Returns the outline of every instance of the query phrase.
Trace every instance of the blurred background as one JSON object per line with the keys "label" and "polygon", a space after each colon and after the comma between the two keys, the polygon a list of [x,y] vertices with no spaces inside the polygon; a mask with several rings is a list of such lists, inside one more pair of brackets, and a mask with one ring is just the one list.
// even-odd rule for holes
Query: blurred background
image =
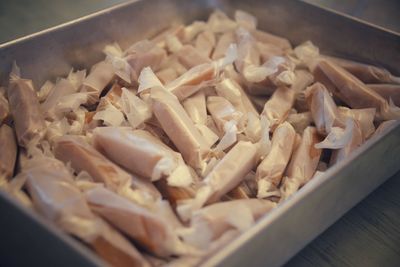
{"label": "blurred background", "polygon": [[[32,33],[84,16],[111,6],[120,3],[126,2],[128,0],[30,0],[0,0],[0,44],[28,34]],[[316,0],[304,0],[307,2],[313,3],[337,10],[381,26],[400,32],[400,0]]]}
{"label": "blurred background", "polygon": [[[358,266],[362,267],[375,266],[400,266],[400,172],[399,172],[349,212],[293,258],[286,266]],[[0,0],[0,43],[6,42],[89,14],[120,3],[126,2],[126,0],[6,0]],[[400,33],[400,0],[313,0],[303,0],[342,12]]]}

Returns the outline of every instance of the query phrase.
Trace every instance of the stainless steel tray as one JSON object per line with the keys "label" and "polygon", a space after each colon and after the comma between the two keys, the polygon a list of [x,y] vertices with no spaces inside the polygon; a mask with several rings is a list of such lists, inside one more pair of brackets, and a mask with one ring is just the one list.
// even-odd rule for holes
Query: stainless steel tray
{"label": "stainless steel tray", "polygon": [[[83,18],[4,44],[0,46],[0,84],[5,85],[12,63],[15,59],[21,68],[23,76],[32,79],[37,87],[47,79],[67,74],[71,67],[78,68],[88,67],[101,59],[104,45],[117,40],[124,49],[133,42],[153,35],[174,22],[190,22],[196,19],[205,19],[213,9],[218,8],[230,14],[236,9],[243,9],[257,16],[260,28],[288,38],[294,45],[310,39],[326,54],[338,55],[385,67],[396,74],[400,74],[400,35],[332,11],[299,1],[249,0],[245,1],[205,0],[201,1],[155,0],[141,0],[119,5]],[[281,265],[339,218],[348,210],[397,171],[400,167],[400,125],[398,124],[379,140],[371,140],[366,143],[347,160],[331,168],[322,176],[311,181],[292,198],[260,220],[255,226],[203,263],[204,266],[277,266]],[[4,193],[0,191],[0,262],[6,266],[99,266],[103,264],[90,250],[32,212],[24,209]]]}

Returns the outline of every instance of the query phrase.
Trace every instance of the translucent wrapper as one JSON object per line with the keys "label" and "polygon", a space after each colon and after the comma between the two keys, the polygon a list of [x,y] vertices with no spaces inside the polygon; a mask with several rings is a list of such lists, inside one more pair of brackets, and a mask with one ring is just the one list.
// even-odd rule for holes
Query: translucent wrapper
{"label": "translucent wrapper", "polygon": [[400,85],[396,84],[368,84],[366,85],[384,98],[388,101],[391,99],[396,106],[400,106]]}
{"label": "translucent wrapper", "polygon": [[315,144],[315,148],[320,149],[340,149],[346,146],[351,140],[354,133],[355,121],[353,118],[347,118],[345,127],[344,128],[338,127],[332,127],[329,133],[323,141],[319,143]]}
{"label": "translucent wrapper", "polygon": [[288,166],[286,170],[286,174],[289,180],[293,179],[298,181],[299,186],[301,186],[308,182],[313,176],[315,172],[319,162],[322,151],[322,149],[315,148],[315,144],[320,142],[321,140],[317,133],[316,127],[307,127],[304,131],[300,143],[295,150]]}
{"label": "translucent wrapper", "polygon": [[362,132],[364,140],[368,139],[374,132],[375,130],[374,121],[376,110],[375,108],[355,109],[351,109],[344,107],[338,107],[338,109],[339,115],[344,119],[341,119],[345,121],[347,117],[348,117],[352,118],[358,122]]}
{"label": "translucent wrapper", "polygon": [[190,247],[184,245],[179,239],[174,230],[174,224],[168,221],[168,218],[159,213],[144,208],[102,187],[96,187],[84,193],[92,210],[96,213],[101,216],[124,233],[133,239],[147,250],[158,256],[164,257],[172,255],[190,254]]}
{"label": "translucent wrapper", "polygon": [[55,157],[57,158],[65,163],[70,163],[72,168],[77,172],[85,171],[91,175],[95,181],[104,183],[106,186],[116,190],[131,180],[131,176],[106,158],[85,141],[83,137],[77,136],[62,136],[56,140],[54,149]]}
{"label": "translucent wrapper", "polygon": [[187,186],[191,184],[192,178],[180,154],[175,152],[155,137],[148,132],[143,130],[135,130],[112,127],[100,127],[94,130],[93,140],[96,147],[116,163],[135,173],[152,181],[158,180],[164,177],[168,177],[168,181],[176,185]]}
{"label": "translucent wrapper", "polygon": [[313,121],[313,119],[311,115],[311,112],[304,112],[302,113],[296,113],[290,114],[287,118],[287,122],[291,124],[297,133],[302,134],[305,128],[309,126],[310,126]]}
{"label": "translucent wrapper", "polygon": [[1,93],[0,94],[0,124],[9,117],[9,113],[10,113],[9,109],[9,105],[8,101],[5,96]]}
{"label": "translucent wrapper", "polygon": [[184,45],[183,47],[179,49],[176,54],[178,59],[182,65],[189,69],[202,64],[206,63],[210,63],[211,61],[208,56],[203,55],[201,52],[191,45]]}
{"label": "translucent wrapper", "polygon": [[111,82],[115,75],[114,71],[113,66],[110,62],[103,61],[93,66],[89,74],[83,82],[83,86],[81,91],[90,93],[90,97],[88,100],[89,104],[95,103],[98,100],[101,93],[107,85]]}
{"label": "translucent wrapper", "polygon": [[351,152],[352,152],[361,145],[364,141],[363,137],[362,130],[359,123],[355,120],[351,120],[352,122],[352,129],[351,134],[348,139],[350,139],[349,140],[345,146],[339,149],[333,151],[331,156],[330,165],[336,164],[337,163],[343,160],[349,156]]}
{"label": "translucent wrapper", "polygon": [[257,18],[252,15],[244,11],[240,10],[236,10],[234,16],[235,20],[238,25],[247,29],[256,29],[257,25]]}
{"label": "translucent wrapper", "polygon": [[219,38],[212,54],[212,59],[215,60],[224,57],[225,53],[228,48],[230,44],[235,43],[235,36],[233,32],[225,32],[227,33],[223,33]]}
{"label": "translucent wrapper", "polygon": [[167,199],[174,209],[175,208],[176,208],[177,203],[180,201],[187,199],[193,198],[196,194],[197,186],[180,187],[170,186],[165,179],[160,179],[162,180],[158,180],[155,184],[157,188],[165,199]]}
{"label": "translucent wrapper", "polygon": [[304,96],[304,91],[307,87],[313,83],[314,79],[313,75],[309,72],[305,70],[299,69],[294,71],[296,77],[291,87],[296,93],[295,102],[294,106],[298,112],[304,112],[309,110],[305,95]]}
{"label": "translucent wrapper", "polygon": [[8,97],[11,114],[14,120],[15,129],[19,145],[26,148],[30,142],[34,140],[37,141],[43,137],[45,133],[45,124],[36,93],[31,80],[23,79],[14,74],[11,74],[9,87],[8,90]]}
{"label": "translucent wrapper", "polygon": [[[256,164],[259,146],[250,142],[239,141],[215,166],[203,181],[201,186],[198,190],[194,199],[184,201],[178,205],[177,210],[182,219],[184,220],[190,217],[191,212],[200,208],[207,203],[209,204],[217,201],[224,195],[240,184],[240,183]],[[241,164],[237,164],[240,160]]]}
{"label": "translucent wrapper", "polygon": [[331,131],[332,127],[337,126],[345,126],[339,115],[337,107],[333,99],[323,84],[317,82],[311,86],[307,88],[305,93],[310,109],[314,122],[319,133],[323,135],[327,135]]}
{"label": "translucent wrapper", "polygon": [[102,121],[104,125],[109,126],[120,126],[125,121],[124,114],[116,107],[110,102],[106,99],[102,98],[93,117],[93,120],[97,120]]}
{"label": "translucent wrapper", "polygon": [[216,72],[214,66],[211,64],[206,63],[206,64],[199,65],[194,67],[173,81],[166,85],[166,89],[178,97],[179,100],[181,101],[195,93],[202,88],[208,86],[214,80]]}
{"label": "translucent wrapper", "polygon": [[205,125],[207,120],[207,116],[206,101],[204,91],[201,90],[193,95],[184,100],[182,103],[183,106],[189,116],[195,124],[201,124]]}
{"label": "translucent wrapper", "polygon": [[159,69],[162,62],[166,57],[166,53],[164,49],[158,46],[153,42],[147,40],[143,40],[134,44],[125,51],[125,57],[127,61],[130,65],[132,69],[131,80],[136,81],[140,73],[144,67],[149,67],[156,72]]}
{"label": "translucent wrapper", "polygon": [[[376,108],[380,116],[385,119],[399,118],[400,114],[399,110],[394,109],[390,107],[388,102],[382,97],[363,83],[350,73],[338,65],[325,59],[321,59],[316,63],[316,67],[314,69],[314,74],[316,71],[316,79],[322,78],[321,82],[323,83],[328,80],[329,85],[326,87],[330,90],[348,105],[352,108]],[[321,74],[326,76],[321,78]]]}
{"label": "translucent wrapper", "polygon": [[278,186],[280,183],[284,172],[292,154],[294,146],[296,133],[293,127],[288,122],[284,122],[276,128],[273,134],[271,142],[271,149],[267,155],[257,167],[256,176],[258,183],[258,189],[257,198],[263,198],[278,194],[279,196]]}
{"label": "translucent wrapper", "polygon": [[176,70],[172,68],[166,68],[161,70],[157,72],[156,73],[157,77],[159,78],[162,83],[166,84],[171,82],[177,78],[178,78],[178,74]]}
{"label": "translucent wrapper", "polygon": [[265,104],[262,114],[265,115],[269,122],[272,132],[281,122],[285,121],[294,103],[295,91],[287,87],[279,87]]}
{"label": "translucent wrapper", "polygon": [[132,92],[125,88],[122,88],[121,100],[122,104],[122,110],[127,118],[130,125],[134,128],[136,128],[141,125],[152,117],[151,107],[149,104],[138,97]]}
{"label": "translucent wrapper", "polygon": [[0,158],[0,184],[2,181],[9,180],[13,175],[16,161],[17,153],[17,148],[16,139],[12,128],[5,124],[0,127],[0,145],[1,149]]}
{"label": "translucent wrapper", "polygon": [[150,266],[149,264],[136,249],[121,235],[92,213],[79,189],[75,186],[71,175],[62,163],[55,159],[43,157],[34,159],[29,161],[26,167],[20,175],[27,176],[27,187],[31,196],[35,207],[43,216],[57,224],[64,230],[82,240],[94,249],[98,255],[109,263],[114,266]]}
{"label": "translucent wrapper", "polygon": [[207,98],[207,108],[213,119],[220,132],[226,132],[224,128],[226,123],[230,121],[235,121],[237,124],[243,114],[235,109],[235,108],[226,98],[218,96],[211,96]]}
{"label": "translucent wrapper", "polygon": [[393,76],[388,70],[374,66],[366,64],[345,59],[325,56],[327,58],[335,63],[345,69],[360,80],[365,83],[393,83],[400,84],[400,77]]}
{"label": "translucent wrapper", "polygon": [[211,54],[216,44],[216,38],[214,34],[210,31],[208,31],[206,30],[198,35],[195,42],[195,48],[204,56],[208,58],[211,58]]}
{"label": "translucent wrapper", "polygon": [[276,204],[267,200],[249,199],[243,199],[237,200],[223,202],[210,205],[194,212],[191,221],[191,227],[184,232],[182,232],[182,236],[185,241],[201,249],[205,249],[215,240],[219,238],[228,231],[234,229],[243,232],[252,226],[256,220],[276,206]]}
{"label": "translucent wrapper", "polygon": [[209,145],[202,135],[199,132],[176,97],[164,89],[160,88],[151,88],[151,96],[153,103],[153,110],[154,114],[160,123],[163,129],[181,153],[186,162],[195,169],[202,169],[204,160],[209,151]]}

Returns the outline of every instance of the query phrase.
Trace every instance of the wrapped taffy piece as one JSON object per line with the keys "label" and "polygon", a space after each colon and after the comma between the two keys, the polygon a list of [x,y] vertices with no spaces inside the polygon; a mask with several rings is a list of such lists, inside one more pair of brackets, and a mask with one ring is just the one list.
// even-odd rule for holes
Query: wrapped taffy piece
{"label": "wrapped taffy piece", "polygon": [[91,209],[97,214],[101,216],[124,233],[133,239],[148,251],[158,256],[163,257],[174,255],[183,255],[196,252],[188,246],[181,242],[174,228],[174,224],[178,220],[171,222],[168,217],[156,211],[149,210],[126,199],[102,187],[96,187],[85,192],[85,195]]}
{"label": "wrapped taffy piece", "polygon": [[19,69],[14,64],[14,69],[10,76],[10,81],[8,91],[8,98],[10,109],[14,122],[18,143],[21,147],[27,147],[31,141],[39,141],[45,135],[45,124],[36,93],[31,80],[23,79],[20,76]]}
{"label": "wrapped taffy piece", "polygon": [[0,186],[8,180],[13,176],[16,161],[17,153],[17,147],[15,135],[13,129],[4,123],[0,128],[0,145],[1,149],[0,158]]}
{"label": "wrapped taffy piece", "polygon": [[151,89],[151,95],[153,111],[154,114],[160,123],[163,129],[181,153],[186,162],[195,169],[204,169],[204,160],[206,157],[210,150],[210,145],[199,132],[176,97],[163,88],[156,87]]}
{"label": "wrapped taffy piece", "polygon": [[267,155],[257,167],[256,176],[258,187],[257,198],[263,198],[275,195],[279,195],[278,187],[281,181],[284,172],[292,154],[294,148],[296,133],[293,127],[288,122],[284,122],[276,128],[273,134],[271,142],[271,149]]}
{"label": "wrapped taffy piece", "polygon": [[352,152],[361,145],[364,141],[361,129],[358,123],[359,122],[353,121],[354,125],[352,129],[353,129],[351,134],[350,139],[347,144],[343,147],[332,152],[330,163],[332,165],[341,161],[348,157],[350,154]]}
{"label": "wrapped taffy piece", "polygon": [[348,117],[349,118],[353,118],[356,122],[357,121],[361,129],[364,140],[366,140],[374,133],[375,129],[374,121],[375,117],[376,110],[375,108],[355,109],[350,109],[346,107],[338,107],[338,112],[341,117],[342,117],[342,121],[346,121]]}
{"label": "wrapped taffy piece", "polygon": [[384,98],[388,101],[393,101],[393,102],[396,106],[400,106],[400,85],[398,84],[368,84],[366,85]]}
{"label": "wrapped taffy piece", "polygon": [[368,87],[362,82],[343,68],[331,61],[324,59],[317,59],[313,66],[315,78],[322,83],[338,97],[352,108],[376,108],[377,114],[383,119],[388,119],[399,118],[400,112],[398,108],[390,106],[388,102],[380,95]]}
{"label": "wrapped taffy piece", "polygon": [[[259,148],[259,144],[254,144],[250,142],[239,141],[216,165],[204,179],[194,198],[180,203],[177,208],[179,214],[184,220],[190,217],[192,211],[200,208],[207,203],[208,204],[216,202],[224,195],[237,186],[254,167],[257,161],[257,156]],[[236,163],[241,162],[241,165]]]}
{"label": "wrapped taffy piece", "polygon": [[189,116],[195,124],[206,124],[207,120],[206,100],[205,95],[203,89],[184,100],[182,103],[183,106]]}
{"label": "wrapped taffy piece", "polygon": [[310,180],[313,176],[315,172],[321,156],[322,150],[315,148],[315,144],[319,143],[321,139],[318,135],[317,131],[315,127],[307,127],[304,131],[299,145],[297,147],[293,153],[292,157],[288,166],[286,170],[286,174],[289,181],[293,179],[298,181],[299,186],[302,186]]}
{"label": "wrapped taffy piece", "polygon": [[87,204],[83,195],[75,185],[72,176],[63,163],[53,158],[43,157],[38,157],[28,161],[23,170],[19,175],[26,177],[27,188],[32,198],[34,206],[43,216],[58,225],[65,231],[77,237],[87,244],[96,251],[98,255],[110,264],[114,266],[150,266],[149,264],[136,249],[133,245],[120,234],[91,212]]}
{"label": "wrapped taffy piece", "polygon": [[183,45],[176,53],[177,57],[181,64],[187,68],[188,69],[192,68],[198,65],[200,65],[206,63],[210,63],[211,61],[208,56],[203,55],[201,52],[194,47],[190,45]]}
{"label": "wrapped taffy piece", "polygon": [[192,182],[191,175],[180,154],[174,151],[148,132],[143,130],[133,130],[130,128],[106,127],[99,127],[94,130],[93,140],[95,145],[109,158],[118,164],[139,175],[152,181],[160,180],[163,177],[167,177],[168,184],[176,186],[189,186]]}
{"label": "wrapped taffy piece", "polygon": [[281,123],[286,120],[293,105],[295,96],[295,91],[290,88],[286,87],[279,87],[265,104],[263,109],[262,114],[265,115],[269,122],[272,131]]}
{"label": "wrapped taffy piece", "polygon": [[154,42],[147,40],[143,40],[134,44],[130,47],[124,52],[124,57],[130,65],[132,69],[131,78],[132,81],[137,81],[141,71],[145,67],[149,67],[156,71],[158,70],[161,64],[166,58],[166,53],[164,49],[157,46]]}
{"label": "wrapped taffy piece", "polygon": [[112,64],[106,61],[102,61],[93,66],[89,74],[85,79],[81,90],[83,92],[88,92],[89,94],[88,102],[91,104],[97,102],[101,93],[105,88],[112,80],[114,78],[115,74]]}
{"label": "wrapped taffy piece", "polygon": [[70,163],[72,168],[77,172],[85,171],[92,177],[94,181],[103,183],[109,188],[125,196],[126,197],[143,205],[150,205],[156,200],[160,198],[160,195],[156,188],[150,183],[142,180],[128,173],[109,160],[85,141],[81,136],[74,136],[64,136],[57,139],[54,146],[54,153],[55,157],[67,164]]}
{"label": "wrapped taffy piece", "polygon": [[313,121],[313,119],[311,113],[312,112],[303,112],[301,113],[293,113],[288,116],[286,121],[291,124],[296,131],[297,133],[302,134],[305,128],[309,126],[310,126]]}
{"label": "wrapped taffy piece", "polygon": [[233,229],[243,232],[252,226],[256,220],[276,206],[276,204],[268,200],[250,199],[241,199],[216,203],[195,211],[192,216],[190,222],[190,228],[181,231],[181,235],[186,242],[195,246],[201,249],[205,249],[215,240],[221,237],[225,233]]}
{"label": "wrapped taffy piece", "polygon": [[9,114],[10,113],[8,100],[6,98],[4,93],[0,91],[0,125],[5,120],[8,118]]}
{"label": "wrapped taffy piece", "polygon": [[333,99],[323,84],[317,82],[311,86],[307,88],[305,94],[310,110],[312,116],[317,129],[320,134],[325,135],[330,132],[332,127],[337,126],[345,126],[340,116],[336,105]]}
{"label": "wrapped taffy piece", "polygon": [[393,75],[386,69],[367,64],[362,63],[340,58],[335,57],[331,57],[325,56],[326,58],[340,66],[345,69],[360,80],[365,83],[374,83],[372,84],[381,83],[385,83],[394,84],[392,83],[400,84],[400,78]]}
{"label": "wrapped taffy piece", "polygon": [[225,57],[215,61],[195,66],[190,69],[179,77],[173,81],[165,85],[165,88],[172,93],[177,96],[180,101],[181,101],[203,88],[213,84],[215,81],[218,75],[223,69],[226,66],[234,62],[237,57],[237,49],[235,45],[231,44],[225,52]]}

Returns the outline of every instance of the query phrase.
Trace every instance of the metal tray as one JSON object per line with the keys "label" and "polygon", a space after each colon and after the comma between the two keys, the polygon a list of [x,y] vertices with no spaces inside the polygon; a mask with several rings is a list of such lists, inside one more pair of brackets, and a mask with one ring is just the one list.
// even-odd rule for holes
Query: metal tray
{"label": "metal tray", "polygon": [[[196,1],[160,0],[140,0],[119,5],[80,19],[7,43],[0,46],[0,84],[5,86],[12,62],[16,60],[21,68],[23,77],[31,78],[37,87],[47,79],[67,74],[71,68],[87,68],[101,59],[103,45],[116,41],[124,48],[135,41],[152,36],[174,22],[188,23],[196,19],[205,19],[213,9],[218,8],[230,14],[236,9],[242,9],[256,15],[259,21],[259,28],[288,38],[294,45],[310,39],[326,54],[337,55],[385,67],[395,74],[400,74],[400,35],[333,11],[299,1],[247,0],[200,0]],[[332,167],[321,177],[312,180],[290,199],[258,221],[256,225],[204,262],[203,266],[277,266],[281,265],[332,224],[363,198],[400,169],[400,123],[378,140],[369,140],[347,160]],[[6,266],[101,266],[105,265],[89,249],[32,212],[24,209],[6,194],[0,191],[0,264]]]}

